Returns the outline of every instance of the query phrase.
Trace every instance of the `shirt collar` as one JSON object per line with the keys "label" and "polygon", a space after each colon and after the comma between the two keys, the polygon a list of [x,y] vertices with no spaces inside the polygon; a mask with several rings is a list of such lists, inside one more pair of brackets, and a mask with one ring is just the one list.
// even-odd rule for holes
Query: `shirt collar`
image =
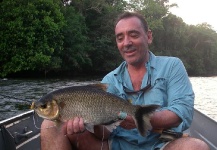
{"label": "shirt collar", "polygon": [[[120,66],[113,71],[114,75],[115,76],[116,76],[119,81],[122,82],[122,75],[123,75],[127,64],[125,60],[124,62],[122,62]],[[149,50],[149,55],[150,55],[148,63],[149,62],[150,63],[150,67],[156,69],[156,56],[150,51]]]}
{"label": "shirt collar", "polygon": [[156,65],[157,63],[156,62],[157,60],[155,55],[150,51],[149,50],[150,59],[149,60],[151,68],[152,68],[156,69]]}

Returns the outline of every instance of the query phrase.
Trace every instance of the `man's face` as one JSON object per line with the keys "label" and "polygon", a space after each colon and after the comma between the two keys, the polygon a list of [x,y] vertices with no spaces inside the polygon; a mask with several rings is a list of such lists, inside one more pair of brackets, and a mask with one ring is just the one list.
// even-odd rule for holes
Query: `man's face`
{"label": "man's face", "polygon": [[122,56],[129,65],[133,65],[134,66],[140,64],[140,65],[145,63],[148,59],[148,43],[152,42],[151,41],[151,37],[148,37],[148,36],[143,28],[143,27],[140,21],[137,17],[129,17],[131,18],[122,19],[118,22],[115,28],[115,31],[117,46]]}

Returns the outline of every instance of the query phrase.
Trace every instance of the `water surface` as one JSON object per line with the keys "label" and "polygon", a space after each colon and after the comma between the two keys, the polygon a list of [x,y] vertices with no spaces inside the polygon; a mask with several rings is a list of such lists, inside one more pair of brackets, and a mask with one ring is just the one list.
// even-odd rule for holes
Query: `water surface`
{"label": "water surface", "polygon": [[[29,110],[31,102],[37,100],[47,93],[64,87],[79,85],[84,85],[92,83],[98,83],[102,79],[84,81],[78,80],[65,79],[37,80],[26,80],[6,79],[4,80],[0,80],[0,120],[2,120],[19,114],[28,110]],[[207,115],[211,118],[217,121],[217,77],[190,77],[196,97],[195,100],[195,108]]]}
{"label": "water surface", "polygon": [[190,79],[192,83],[195,94],[195,108],[199,110],[200,111],[216,121],[217,121],[217,76],[213,77],[191,77]]}
{"label": "water surface", "polygon": [[58,89],[66,87],[80,85],[84,85],[93,83],[97,83],[101,80],[83,81],[74,80],[66,79],[61,79],[41,80],[23,80],[7,79],[3,79],[5,80],[0,80],[0,120],[2,120],[19,114],[26,111],[30,110],[30,106],[32,102],[37,100],[41,98],[45,94]]}

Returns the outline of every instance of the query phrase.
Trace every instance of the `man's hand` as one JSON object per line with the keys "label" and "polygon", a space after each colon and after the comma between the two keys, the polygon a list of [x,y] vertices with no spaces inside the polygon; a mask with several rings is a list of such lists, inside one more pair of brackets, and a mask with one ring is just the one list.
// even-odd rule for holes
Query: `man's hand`
{"label": "man's hand", "polygon": [[136,128],[136,126],[134,120],[132,116],[128,115],[121,123],[120,126],[123,128],[128,130]]}
{"label": "man's hand", "polygon": [[[79,117],[75,117],[75,118],[68,121],[64,124],[62,129],[64,134],[68,136],[76,134],[83,133],[88,134],[85,132],[89,132],[89,134],[93,134],[91,133],[85,129],[84,121],[83,118]],[[94,131],[93,135],[100,139],[105,138],[103,139],[108,139],[110,135],[110,132],[106,129],[107,128],[102,126],[104,125],[96,125],[98,126],[94,126]]]}
{"label": "man's hand", "polygon": [[68,121],[66,127],[66,134],[70,134],[69,135],[71,134],[84,132],[85,129],[84,124],[83,118],[77,117],[76,117],[73,119]]}

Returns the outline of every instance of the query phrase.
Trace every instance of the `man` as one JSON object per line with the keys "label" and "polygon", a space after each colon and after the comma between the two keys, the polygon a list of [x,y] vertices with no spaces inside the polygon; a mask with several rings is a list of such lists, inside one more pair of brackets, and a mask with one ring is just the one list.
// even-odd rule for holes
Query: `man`
{"label": "man", "polygon": [[[42,149],[64,149],[64,150],[76,148],[90,150],[102,149],[127,150],[138,149],[149,150],[157,150],[161,149],[168,150],[208,150],[209,148],[203,141],[189,137],[185,138],[180,138],[170,142],[164,142],[159,139],[160,134],[154,132],[155,129],[173,129],[174,131],[181,132],[187,129],[191,123],[193,115],[193,108],[194,94],[186,71],[182,63],[178,58],[157,56],[149,51],[148,46],[152,41],[152,35],[146,22],[140,14],[127,12],[121,15],[120,15],[116,22],[115,31],[117,46],[121,54],[125,61],[116,69],[103,78],[102,83],[106,83],[116,88],[109,88],[108,92],[113,93],[131,102],[135,105],[159,104],[161,108],[153,114],[150,120],[153,130],[149,131],[145,137],[141,136],[135,126],[135,124],[130,114],[111,134],[107,129],[102,126],[96,126],[94,134],[86,131],[83,123],[83,119],[78,117],[74,118],[66,123],[60,132],[54,128],[47,130],[42,130],[41,135],[41,139]],[[44,128],[53,125],[53,123],[48,121],[44,121],[41,128]]]}

